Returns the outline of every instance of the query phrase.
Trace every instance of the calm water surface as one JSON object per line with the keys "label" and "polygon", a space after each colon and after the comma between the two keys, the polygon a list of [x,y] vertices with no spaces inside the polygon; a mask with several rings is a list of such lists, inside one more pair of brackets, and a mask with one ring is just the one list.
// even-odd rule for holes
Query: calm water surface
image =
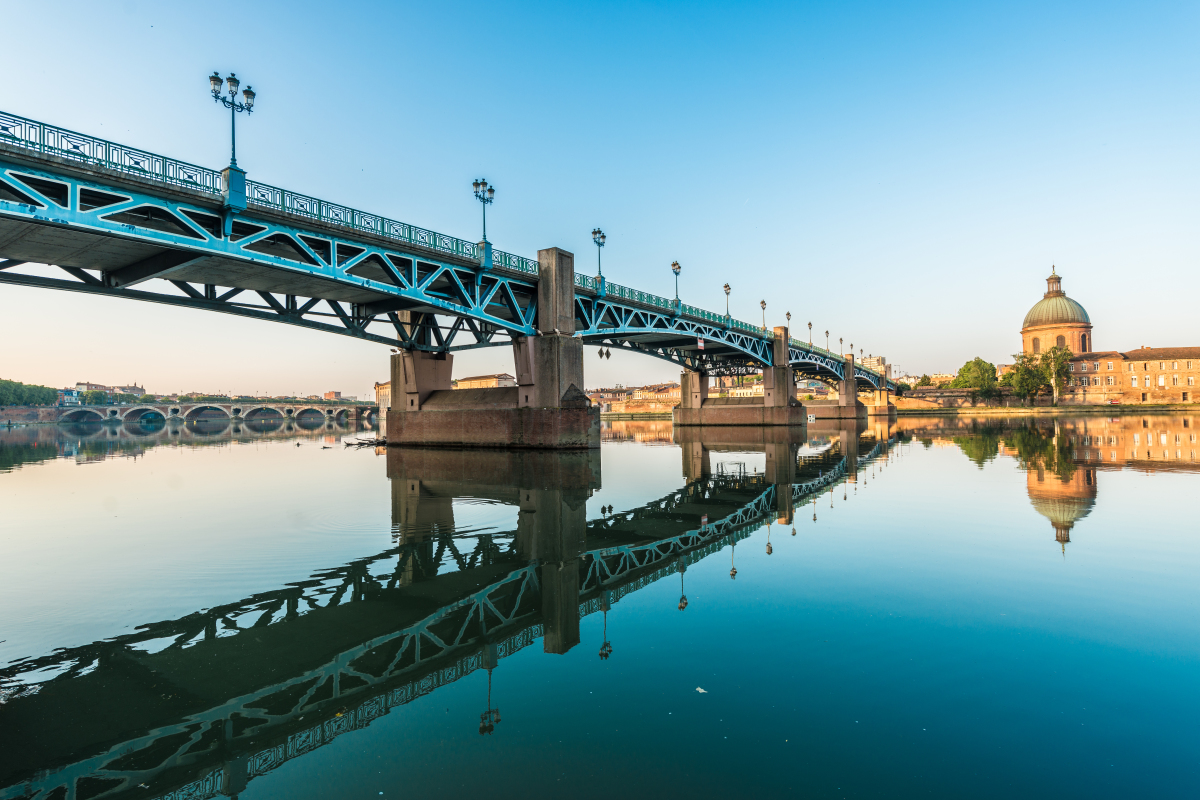
{"label": "calm water surface", "polygon": [[42,427],[0,430],[0,798],[370,798],[430,795],[597,797],[1180,797],[1200,795],[1200,547],[1197,415],[1046,420],[918,419],[789,433],[734,429],[673,432],[669,423],[611,423],[600,453],[559,455],[344,447],[374,432],[264,424],[249,428]]}

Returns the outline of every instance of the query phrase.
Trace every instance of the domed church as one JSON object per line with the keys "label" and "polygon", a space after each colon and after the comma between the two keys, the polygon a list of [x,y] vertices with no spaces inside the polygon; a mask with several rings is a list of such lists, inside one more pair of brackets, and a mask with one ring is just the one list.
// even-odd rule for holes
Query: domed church
{"label": "domed church", "polygon": [[1057,346],[1065,346],[1074,356],[1095,351],[1092,337],[1092,325],[1085,309],[1076,301],[1068,297],[1062,289],[1061,278],[1052,266],[1052,274],[1047,279],[1047,289],[1043,298],[1032,307],[1025,317],[1021,332],[1023,353],[1039,354]]}

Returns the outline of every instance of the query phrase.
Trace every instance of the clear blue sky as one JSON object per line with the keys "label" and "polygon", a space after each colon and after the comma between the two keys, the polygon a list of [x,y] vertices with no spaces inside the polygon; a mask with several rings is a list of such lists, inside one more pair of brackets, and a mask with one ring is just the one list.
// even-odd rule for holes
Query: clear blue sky
{"label": "clear blue sky", "polygon": [[[206,75],[233,70],[259,93],[255,115],[239,120],[239,162],[253,178],[470,239],[479,234],[479,207],[470,194],[470,180],[483,175],[498,187],[488,235],[501,248],[531,256],[548,245],[573,250],[580,269],[594,270],[593,226],[606,230],[605,273],[612,281],[672,296],[672,260],[682,262],[681,293],[686,302],[723,311],[722,283],[733,284],[732,312],[748,322],[761,319],[758,302],[766,298],[768,325],[792,311],[795,335],[807,336],[806,322],[915,371],[950,371],[976,355],[1003,362],[1019,347],[1018,328],[1055,262],[1068,292],[1091,312],[1098,349],[1199,344],[1197,81],[1199,5],[1193,2],[648,4],[290,3],[21,3],[3,0],[5,80],[0,84],[1,109],[218,168],[228,160],[228,120],[208,96]],[[386,375],[386,348],[283,326],[122,301],[0,286],[1,377],[50,384],[141,381],[152,391],[210,390],[361,393]],[[677,369],[634,355],[601,363],[589,348],[585,369],[588,385],[677,378]],[[510,351],[499,349],[457,357],[455,375],[512,370]]]}

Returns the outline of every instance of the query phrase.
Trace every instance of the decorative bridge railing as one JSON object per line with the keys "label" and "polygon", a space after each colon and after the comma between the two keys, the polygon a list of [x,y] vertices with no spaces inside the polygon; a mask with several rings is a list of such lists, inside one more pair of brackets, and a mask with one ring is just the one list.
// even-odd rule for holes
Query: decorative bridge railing
{"label": "decorative bridge railing", "polygon": [[[222,193],[221,172],[0,111],[0,142],[35,152],[54,156],[220,197]],[[384,237],[411,245],[472,260],[480,260],[478,244],[254,181],[247,181],[247,201],[255,206],[298,215],[310,219]],[[538,273],[537,261],[494,249],[493,262],[499,266],[534,276]]]}
{"label": "decorative bridge railing", "polygon": [[[216,203],[222,202],[222,172],[0,111],[0,144],[101,168],[206,195]],[[247,200],[251,208],[278,212],[401,243],[422,251],[446,254],[478,264],[482,255],[476,243],[259,182],[247,180]],[[651,327],[677,334],[681,340],[715,338],[758,363],[772,363],[773,330],[656,295],[576,273],[575,286],[585,294],[600,295],[637,312],[648,311],[660,315]],[[503,290],[487,298],[466,297],[470,294],[446,268],[425,283],[449,282],[450,292],[429,290],[415,279],[401,288],[454,316],[467,298],[468,317],[461,317],[449,337],[466,326],[472,327],[478,345],[491,346],[493,331],[505,328],[506,319],[521,336],[532,332],[532,323],[526,318],[529,308]],[[291,311],[263,296],[268,306],[249,305],[239,300],[225,301],[244,290],[235,287],[211,298],[199,297],[196,287],[183,288],[185,281],[174,281],[189,297],[166,296],[123,287],[120,292],[126,297],[187,305],[196,299],[208,301],[215,310],[341,332],[318,317],[337,318],[349,334],[394,345],[398,342],[367,331],[366,326],[382,319],[380,313],[368,311],[361,319],[351,319],[343,308],[331,303],[332,315],[312,310],[312,302]],[[81,285],[16,274],[5,275],[4,282],[112,294],[115,290],[93,275],[73,267],[64,267]],[[538,261],[494,249],[492,263],[509,277],[524,278],[539,275]],[[794,353],[812,352],[824,370],[841,376],[840,355],[790,339]],[[392,318],[401,347],[420,347],[400,322]],[[511,319],[494,316],[495,299],[511,303]],[[263,258],[261,245],[277,234],[259,233],[260,239],[238,247],[254,249]],[[438,327],[432,314],[419,322],[421,336]],[[877,384],[880,375],[859,365],[857,374]],[[384,259],[379,253],[360,254],[349,258],[365,265],[370,258]],[[677,348],[668,358],[683,358],[684,349]],[[346,271],[361,265],[338,262]],[[405,282],[396,273],[390,280],[395,283]],[[437,347],[446,346],[439,331]],[[314,262],[322,256],[304,252]],[[293,238],[282,231],[283,241]]]}

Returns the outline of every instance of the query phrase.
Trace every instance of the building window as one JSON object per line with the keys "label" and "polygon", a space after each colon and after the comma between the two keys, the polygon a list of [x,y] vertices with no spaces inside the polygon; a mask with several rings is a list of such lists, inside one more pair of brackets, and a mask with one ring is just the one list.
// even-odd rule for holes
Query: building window
{"label": "building window", "polygon": [[1164,370],[1165,368],[1165,362],[1159,362],[1158,370]]}
{"label": "building window", "polygon": [[1145,393],[1141,393],[1141,401],[1144,402],[1147,400],[1147,394]]}
{"label": "building window", "polygon": [[1180,367],[1178,367],[1178,363],[1176,360],[1174,363],[1173,361],[1173,365],[1172,369],[1174,370],[1176,370]]}
{"label": "building window", "polygon": [[1161,387],[1165,387],[1165,380],[1166,376],[1161,374],[1159,375],[1158,386]]}
{"label": "building window", "polygon": [[1193,376],[1188,376],[1187,381],[1187,385],[1192,386],[1196,385],[1195,384],[1195,377]]}
{"label": "building window", "polygon": [[1066,341],[1065,336],[1059,335],[1056,340],[1056,346],[1061,347],[1066,347]]}
{"label": "building window", "polygon": [[1075,369],[1075,365],[1073,362],[1069,364],[1069,371],[1074,373]]}
{"label": "building window", "polygon": [[1081,371],[1085,372],[1088,371],[1088,366],[1086,362],[1082,363],[1081,364]]}
{"label": "building window", "polygon": [[1179,384],[1179,377],[1177,376],[1172,376],[1172,385],[1174,386],[1178,386]]}
{"label": "building window", "polygon": [[1136,387],[1138,386],[1138,378],[1136,375],[1132,376],[1131,377],[1131,386]]}
{"label": "building window", "polygon": [[1114,377],[1112,376],[1108,376],[1107,379],[1107,385],[1112,386],[1114,385]]}
{"label": "building window", "polygon": [[1109,361],[1111,362],[1107,362],[1107,370],[1112,372],[1113,368],[1113,362]]}
{"label": "building window", "polygon": [[1032,339],[1032,352],[1036,354],[1040,353],[1040,340],[1037,336]]}
{"label": "building window", "polygon": [[1088,343],[1088,338],[1086,334],[1082,334],[1080,340],[1080,344],[1081,352],[1089,352]]}
{"label": "building window", "polygon": [[1191,361],[1187,361],[1187,369],[1191,370],[1193,367],[1193,362]]}
{"label": "building window", "polygon": [[1184,402],[1188,402],[1189,400],[1189,393],[1187,392],[1182,392],[1182,401]]}

